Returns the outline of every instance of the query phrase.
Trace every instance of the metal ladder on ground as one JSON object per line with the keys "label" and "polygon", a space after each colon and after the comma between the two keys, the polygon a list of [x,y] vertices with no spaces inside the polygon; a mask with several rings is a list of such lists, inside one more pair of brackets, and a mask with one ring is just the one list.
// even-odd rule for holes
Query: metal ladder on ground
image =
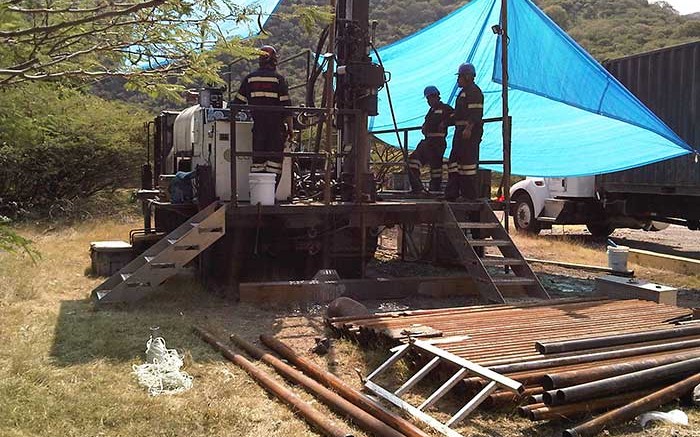
{"label": "metal ladder on ground", "polygon": [[[451,204],[444,203],[442,226],[461,263],[476,282],[482,297],[489,301],[497,303],[505,303],[504,294],[508,288],[522,287],[528,296],[543,299],[550,299],[550,297],[486,201],[465,203],[454,204],[454,209],[458,210],[459,221]],[[503,256],[483,256],[486,247],[496,247]]]}
{"label": "metal ladder on ground", "polygon": [[[523,393],[524,387],[520,383],[470,361],[452,354],[427,342],[413,339],[409,339],[409,343],[392,349],[393,355],[373,372],[365,378],[364,382],[367,389],[405,411],[445,435],[451,437],[463,437],[460,433],[450,428],[465,419],[471,413],[498,388],[503,388],[517,394]],[[424,411],[433,406],[461,381],[470,375],[481,377],[488,381],[487,385],[444,423],[429,415]],[[393,392],[379,385],[375,380],[379,375],[396,363],[410,352],[416,353],[423,357],[431,359],[424,366]],[[401,398],[440,364],[448,364],[459,369],[453,375],[419,405],[415,406]]]}
{"label": "metal ladder on ground", "polygon": [[166,280],[181,271],[183,267],[225,234],[225,217],[226,207],[221,205],[217,202],[213,202],[170,233],[92,291],[92,300],[98,304],[123,302],[125,303],[137,301],[152,293],[161,284]]}

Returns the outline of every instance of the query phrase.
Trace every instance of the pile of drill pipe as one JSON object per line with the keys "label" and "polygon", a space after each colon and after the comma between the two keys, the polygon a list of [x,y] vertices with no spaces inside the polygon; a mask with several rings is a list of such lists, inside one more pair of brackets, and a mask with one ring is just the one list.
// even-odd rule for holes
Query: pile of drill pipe
{"label": "pile of drill pipe", "polygon": [[[406,339],[389,337],[404,329],[419,325],[441,331],[444,337],[437,346],[489,368],[523,384],[526,391],[519,396],[505,391],[495,391],[481,406],[488,408],[516,408],[519,414],[534,421],[553,420],[573,420],[625,406],[646,397],[665,399],[654,394],[700,372],[700,326],[677,326],[670,322],[689,316],[690,310],[637,300],[616,301],[604,300],[568,300],[559,302],[487,306],[399,312],[355,318],[332,319],[327,322],[338,333],[362,343],[398,344]],[[476,393],[489,382],[476,377],[467,377],[462,385],[470,393]],[[584,435],[598,425],[582,431],[572,428],[571,435]],[[626,415],[612,415],[609,420],[619,420]],[[419,357],[413,357],[419,367],[422,363]],[[673,393],[680,393],[677,387]]]}

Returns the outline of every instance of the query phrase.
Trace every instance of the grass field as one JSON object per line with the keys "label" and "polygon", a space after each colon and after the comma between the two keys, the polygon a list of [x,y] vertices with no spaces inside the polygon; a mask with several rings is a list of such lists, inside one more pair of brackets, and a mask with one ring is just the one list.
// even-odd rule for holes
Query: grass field
{"label": "grass field", "polygon": [[[93,221],[66,227],[33,226],[19,230],[33,240],[42,257],[35,265],[27,258],[0,253],[0,436],[190,436],[194,437],[235,436],[313,436],[317,434],[283,405],[270,397],[242,371],[226,361],[191,333],[191,325],[198,324],[208,327],[225,339],[226,333],[235,332],[252,341],[262,333],[272,333],[302,353],[314,344],[314,336],[323,335],[322,318],[318,311],[286,311],[255,308],[226,301],[202,291],[193,277],[181,277],[160,296],[138,306],[95,311],[89,301],[89,291],[102,280],[88,276],[90,241],[124,238],[130,228],[138,227],[138,221]],[[137,385],[130,366],[143,362],[145,345],[151,326],[158,326],[169,347],[178,349],[185,357],[185,370],[194,377],[194,388],[176,396],[149,397],[145,390]],[[478,414],[459,430],[466,436],[556,436],[564,425],[536,425],[518,418],[509,412]],[[366,373],[384,358],[383,352],[364,351],[346,341],[335,341],[332,353],[322,358],[308,355],[359,388],[360,384],[354,368]],[[604,255],[584,245],[576,246],[567,241],[523,239],[521,245],[530,256],[555,258],[559,260],[604,265]],[[700,413],[683,408],[690,413],[692,427],[657,427],[650,431],[641,431],[637,425],[620,426],[609,433],[614,436],[700,436]],[[306,393],[295,389],[301,397],[322,410],[327,411]],[[669,278],[691,287],[696,278]],[[358,436],[367,435],[346,424]]]}

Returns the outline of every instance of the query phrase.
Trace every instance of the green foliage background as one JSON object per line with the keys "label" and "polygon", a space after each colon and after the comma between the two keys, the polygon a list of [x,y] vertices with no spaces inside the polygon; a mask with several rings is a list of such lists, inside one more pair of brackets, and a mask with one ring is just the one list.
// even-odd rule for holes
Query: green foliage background
{"label": "green foliage background", "polygon": [[147,112],[133,105],[117,101],[109,101],[67,86],[48,83],[28,83],[0,91],[0,171],[0,214],[17,217],[28,213],[46,213],[58,200],[74,200],[88,197],[102,190],[137,185],[140,165],[146,160],[144,123],[150,116]]}

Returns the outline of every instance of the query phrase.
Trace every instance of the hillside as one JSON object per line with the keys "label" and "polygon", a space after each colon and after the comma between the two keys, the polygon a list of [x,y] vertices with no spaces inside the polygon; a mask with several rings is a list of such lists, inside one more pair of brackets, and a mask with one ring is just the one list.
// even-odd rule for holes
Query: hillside
{"label": "hillside", "polygon": [[[700,21],[697,14],[682,16],[665,3],[648,4],[646,0],[534,0],[544,11],[599,61],[615,58],[700,39]],[[407,36],[445,16],[465,4],[468,0],[370,0],[371,11],[369,19],[377,21],[376,36],[376,46],[382,46]],[[306,32],[298,19],[289,19],[289,14],[301,4],[305,5],[324,6],[328,4],[328,0],[285,0],[266,24],[266,32],[256,44],[266,43],[275,45],[283,58],[292,56],[306,49],[315,50],[322,29],[320,25]],[[95,90],[100,96],[139,102],[155,110],[180,105],[163,101],[155,101],[124,90],[120,78],[102,82]],[[302,85],[306,66],[305,60],[300,58],[280,68],[292,85]],[[256,65],[243,62],[235,65],[231,75],[234,91],[243,75]],[[292,93],[296,103],[302,102],[303,93],[301,88]],[[228,66],[222,70],[222,77],[228,79]],[[232,59],[222,58],[227,65]]]}
{"label": "hillside", "polygon": [[[556,22],[597,59],[601,61],[694,40],[700,39],[700,22],[689,16],[682,16],[666,4],[648,4],[646,0],[536,0],[537,4]],[[403,1],[399,0],[371,0],[370,19],[378,22],[376,30],[376,44],[380,46],[396,41],[438,20],[466,3],[466,1],[432,0]],[[276,45],[283,58],[291,56],[307,48],[315,49],[321,28],[311,34],[305,33],[297,21],[273,17],[268,22],[266,29],[269,35],[264,42]],[[289,77],[292,85],[301,83],[306,66],[301,59],[283,68],[283,72]],[[328,1],[318,0],[303,0],[299,2],[284,1],[276,11],[281,15],[291,12],[294,4],[326,5]],[[234,84],[242,75],[247,67],[240,65],[233,72]]]}

